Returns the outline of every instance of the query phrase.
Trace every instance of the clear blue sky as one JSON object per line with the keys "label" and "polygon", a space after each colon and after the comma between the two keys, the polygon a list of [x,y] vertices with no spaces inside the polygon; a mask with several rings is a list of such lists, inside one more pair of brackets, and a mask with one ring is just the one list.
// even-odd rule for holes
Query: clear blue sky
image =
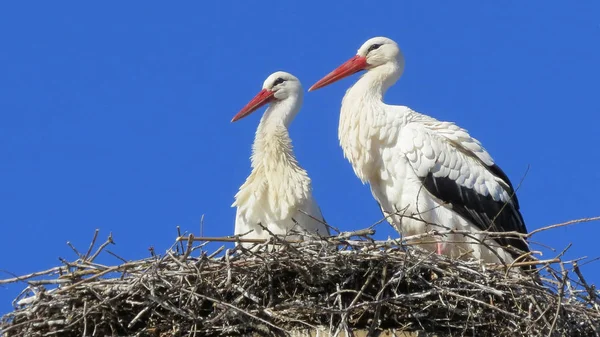
{"label": "clear blue sky", "polygon": [[[352,55],[367,38],[383,35],[398,41],[406,58],[405,74],[386,96],[387,103],[401,104],[443,120],[455,121],[480,140],[516,185],[530,164],[531,168],[518,194],[529,230],[572,219],[600,215],[600,154],[600,99],[600,1],[471,1],[400,1],[339,3],[319,1],[202,1],[182,3],[112,2],[112,6],[75,2],[1,3],[0,17],[0,268],[19,275],[58,265],[58,257],[75,258],[65,243],[68,239],[84,251],[95,229],[100,228],[102,240],[111,230],[118,244],[110,249],[131,260],[147,256],[151,245],[161,254],[176,238],[176,225],[198,234],[200,216],[205,215],[204,235],[219,236],[233,233],[235,209],[230,207],[237,190],[250,171],[249,158],[253,136],[263,110],[233,125],[229,120],[260,88],[265,77],[276,70],[290,71],[300,79],[306,88]],[[337,129],[340,102],[345,91],[357,78],[353,77],[305,96],[305,105],[290,129],[297,157],[313,179],[314,192],[329,223],[346,230],[366,227],[381,217],[368,188],[360,184],[338,146]],[[538,235],[535,240],[560,249],[573,242],[569,257],[598,255],[599,223],[587,223]],[[0,314],[11,309],[10,301],[25,285],[0,287]],[[591,282],[600,283],[600,262],[583,267]],[[394,233],[380,225],[380,236]]]}

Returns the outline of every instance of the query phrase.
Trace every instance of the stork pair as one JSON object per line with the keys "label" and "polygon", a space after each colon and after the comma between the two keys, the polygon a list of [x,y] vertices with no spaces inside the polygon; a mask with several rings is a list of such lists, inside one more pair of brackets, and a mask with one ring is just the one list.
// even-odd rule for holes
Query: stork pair
{"label": "stork pair", "polygon": [[[404,59],[400,49],[394,41],[384,37],[375,37],[364,43],[355,56],[314,84],[309,91],[318,89],[361,71],[366,71],[346,93],[342,101],[338,133],[340,144],[356,175],[364,183],[369,183],[373,195],[387,219],[404,237],[434,230],[454,229],[461,234],[451,233],[421,242],[423,247],[441,254],[460,256],[467,254],[486,262],[511,262],[520,254],[508,246],[524,252],[529,252],[528,243],[518,238],[501,238],[488,236],[487,232],[510,232],[527,233],[513,186],[506,175],[494,162],[482,145],[465,130],[450,122],[442,122],[404,106],[387,105],[383,101],[384,94],[400,77],[404,68]],[[312,194],[310,178],[294,157],[288,127],[299,110],[303,99],[302,86],[297,78],[285,72],[277,72],[267,77],[262,89],[231,121],[239,120],[264,105],[270,103],[257,129],[251,158],[252,172],[235,197],[236,214],[235,233],[239,235],[249,232],[247,238],[266,238],[272,235],[288,235],[292,232],[329,236],[329,232],[319,207]],[[473,233],[465,236],[465,230]]]}

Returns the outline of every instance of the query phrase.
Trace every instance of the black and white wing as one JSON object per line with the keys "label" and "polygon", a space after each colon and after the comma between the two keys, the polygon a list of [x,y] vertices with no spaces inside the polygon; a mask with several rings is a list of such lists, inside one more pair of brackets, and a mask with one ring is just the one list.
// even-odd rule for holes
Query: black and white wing
{"label": "black and white wing", "polygon": [[[490,156],[477,140],[469,136],[467,131],[450,122],[442,122],[423,116],[422,120],[410,122],[404,126],[398,140],[398,144],[413,170],[421,180],[425,189],[432,195],[451,206],[454,211],[480,229],[495,232],[513,231],[527,233],[523,218],[519,210],[519,204],[512,185],[505,173],[495,164]],[[528,245],[524,241],[517,239],[498,238],[496,241],[503,246],[512,246],[523,251],[529,251]]]}

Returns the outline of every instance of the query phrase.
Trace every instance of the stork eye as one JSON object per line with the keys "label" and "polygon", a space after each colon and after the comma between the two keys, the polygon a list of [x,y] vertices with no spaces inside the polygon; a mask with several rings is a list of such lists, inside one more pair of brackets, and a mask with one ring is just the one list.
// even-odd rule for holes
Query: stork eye
{"label": "stork eye", "polygon": [[373,44],[375,45],[371,45],[368,49],[367,53],[373,50],[375,50],[382,46],[382,44]]}
{"label": "stork eye", "polygon": [[277,78],[273,84],[273,86],[275,86],[284,82],[285,80],[280,77],[281,78]]}

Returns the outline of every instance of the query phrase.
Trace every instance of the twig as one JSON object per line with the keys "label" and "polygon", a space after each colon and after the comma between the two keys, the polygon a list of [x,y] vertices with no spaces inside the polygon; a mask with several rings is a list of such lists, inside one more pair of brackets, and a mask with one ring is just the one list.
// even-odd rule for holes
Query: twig
{"label": "twig", "polygon": [[[182,236],[180,226],[176,226],[177,233],[178,235],[176,236],[180,237]],[[184,251],[184,247],[182,242],[178,242],[181,244],[177,246],[179,247],[177,248],[180,248],[180,251],[178,252],[183,253]]]}
{"label": "twig", "polygon": [[95,231],[91,242],[86,253],[83,258],[84,261],[87,260],[90,255],[93,248],[97,239],[99,233],[99,229],[96,229]]}
{"label": "twig", "polygon": [[103,243],[92,256],[91,258],[87,259],[87,261],[94,261],[96,258],[104,248],[110,244],[114,244],[112,233],[109,233],[109,235],[106,241],[106,242]]}
{"label": "twig", "polygon": [[573,270],[576,274],[581,282],[583,286],[586,290],[588,294],[590,303],[591,302],[595,302],[597,301],[597,297],[596,292],[594,288],[594,286],[590,286],[586,281],[581,271],[577,262],[573,262],[572,267],[573,265]]}
{"label": "twig", "polygon": [[557,320],[559,316],[562,303],[562,299],[564,295],[564,289],[566,284],[567,276],[568,276],[567,272],[563,272],[562,281],[561,283],[562,285],[558,294],[557,297],[556,311],[550,328],[548,333],[548,337],[552,336],[555,329]]}
{"label": "twig", "polygon": [[131,329],[141,318],[144,314],[150,310],[150,308],[151,307],[147,306],[141,310],[131,321],[128,325],[128,329],[129,327]]}
{"label": "twig", "polygon": [[106,251],[105,249],[106,252],[116,258],[125,263],[130,262],[128,261],[115,253],[107,249]]}
{"label": "twig", "polygon": [[204,236],[204,219],[205,215],[203,213],[200,220],[200,235],[201,237]]}
{"label": "twig", "polygon": [[[60,267],[54,267],[43,271],[37,272],[35,272],[21,276],[16,276],[12,278],[1,280],[0,278],[0,285],[3,284],[8,284],[20,281],[25,281],[32,278],[45,275],[50,275],[56,273],[66,268],[62,266],[58,266]],[[15,275],[4,270],[0,270],[1,271],[8,274],[13,275]]]}
{"label": "twig", "polygon": [[526,237],[530,237],[540,232],[553,229],[555,228],[567,226],[580,223],[590,222],[594,221],[598,221],[600,220],[600,216],[596,217],[584,218],[581,219],[573,220],[561,223],[548,226],[531,231]]}
{"label": "twig", "polygon": [[[185,253],[181,256],[180,260],[183,262],[184,261],[188,258],[192,251],[192,248],[194,240],[194,235],[190,233],[188,237],[187,248],[185,249]],[[183,250],[182,251],[183,253]]]}
{"label": "twig", "polygon": [[273,328],[277,329],[277,330],[285,332],[285,330],[275,325],[274,324],[254,315],[237,307],[225,302],[220,301],[214,298],[205,295],[199,294],[195,294],[198,296],[206,299],[212,302],[232,309],[238,312],[248,316],[263,323],[268,325]]}
{"label": "twig", "polygon": [[70,241],[67,241],[66,243],[74,252],[78,257],[79,258],[83,259],[83,257],[80,252],[76,249]]}

